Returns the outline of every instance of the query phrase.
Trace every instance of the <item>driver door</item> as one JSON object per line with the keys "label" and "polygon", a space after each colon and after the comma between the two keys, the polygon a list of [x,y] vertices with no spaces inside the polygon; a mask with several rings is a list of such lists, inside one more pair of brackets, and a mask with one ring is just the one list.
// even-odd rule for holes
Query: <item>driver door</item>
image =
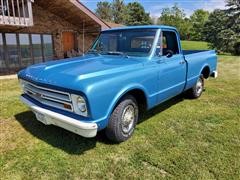
{"label": "driver door", "polygon": [[177,35],[175,31],[162,31],[160,39],[160,44],[159,48],[161,47],[163,48],[159,50],[160,56],[157,58],[159,58],[157,62],[158,66],[159,86],[158,101],[159,103],[164,101],[179,94],[183,91],[185,85],[186,73],[186,63],[183,56],[180,52]]}

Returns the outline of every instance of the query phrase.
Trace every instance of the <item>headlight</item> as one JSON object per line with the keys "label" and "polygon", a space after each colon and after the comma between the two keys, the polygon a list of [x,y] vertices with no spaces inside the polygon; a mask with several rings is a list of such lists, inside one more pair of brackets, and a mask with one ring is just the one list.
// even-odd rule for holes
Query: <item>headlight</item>
{"label": "headlight", "polygon": [[71,96],[74,109],[74,112],[80,115],[87,117],[88,115],[87,105],[85,99],[81,96],[72,94]]}
{"label": "headlight", "polygon": [[78,97],[77,100],[77,105],[78,109],[82,112],[86,112],[87,108],[86,110],[86,105],[85,101],[82,97]]}
{"label": "headlight", "polygon": [[25,81],[21,79],[19,79],[19,84],[21,89],[24,91],[25,83]]}

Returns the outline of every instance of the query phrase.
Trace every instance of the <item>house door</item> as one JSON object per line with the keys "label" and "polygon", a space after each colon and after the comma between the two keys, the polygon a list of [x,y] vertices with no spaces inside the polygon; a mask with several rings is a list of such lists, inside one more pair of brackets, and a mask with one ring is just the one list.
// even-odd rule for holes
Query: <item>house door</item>
{"label": "house door", "polygon": [[74,49],[75,47],[75,36],[73,32],[63,32],[62,35],[63,49],[65,54],[67,51],[70,51]]}

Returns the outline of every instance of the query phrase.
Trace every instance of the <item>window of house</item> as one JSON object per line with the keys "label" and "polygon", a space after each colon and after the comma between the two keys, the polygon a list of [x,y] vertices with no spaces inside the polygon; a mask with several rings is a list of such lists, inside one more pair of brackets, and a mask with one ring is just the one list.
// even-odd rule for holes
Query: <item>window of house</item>
{"label": "window of house", "polygon": [[2,68],[6,67],[6,62],[4,57],[4,53],[3,40],[2,33],[0,33],[0,68]]}
{"label": "window of house", "polygon": [[46,60],[51,60],[53,57],[53,46],[52,35],[43,35],[43,42],[44,58]]}
{"label": "window of house", "polygon": [[0,68],[7,68],[10,70],[17,70],[23,67],[26,67],[34,63],[40,63],[46,60],[54,59],[53,58],[53,42],[52,35],[48,34],[36,34],[18,33],[20,34],[14,33],[0,33]]}
{"label": "window of house", "polygon": [[33,53],[34,61],[35,65],[37,63],[43,62],[42,46],[41,39],[41,35],[39,34],[32,34],[32,45]]}
{"label": "window of house", "polygon": [[7,51],[8,61],[8,65],[10,68],[14,68],[19,67],[19,58],[17,42],[17,38],[16,34],[11,33],[7,33],[5,34],[6,40]]}
{"label": "window of house", "polygon": [[31,52],[30,43],[29,34],[19,34],[19,42],[21,57],[21,63],[23,67],[25,67],[32,64],[33,62],[31,56]]}

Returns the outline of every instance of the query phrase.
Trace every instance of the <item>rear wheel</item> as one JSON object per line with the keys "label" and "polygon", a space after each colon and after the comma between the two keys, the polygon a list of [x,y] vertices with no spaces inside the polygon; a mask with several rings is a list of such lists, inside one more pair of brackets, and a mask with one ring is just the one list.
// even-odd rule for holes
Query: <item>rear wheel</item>
{"label": "rear wheel", "polygon": [[136,100],[133,96],[129,95],[128,95],[124,97],[116,107],[112,113],[107,127],[105,131],[107,137],[111,140],[115,142],[121,142],[125,141],[131,137],[134,131],[138,119],[139,109],[138,111],[138,106]]}
{"label": "rear wheel", "polygon": [[202,75],[198,78],[198,79],[196,83],[192,88],[187,91],[187,95],[191,98],[196,99],[200,97],[204,89],[204,79]]}

